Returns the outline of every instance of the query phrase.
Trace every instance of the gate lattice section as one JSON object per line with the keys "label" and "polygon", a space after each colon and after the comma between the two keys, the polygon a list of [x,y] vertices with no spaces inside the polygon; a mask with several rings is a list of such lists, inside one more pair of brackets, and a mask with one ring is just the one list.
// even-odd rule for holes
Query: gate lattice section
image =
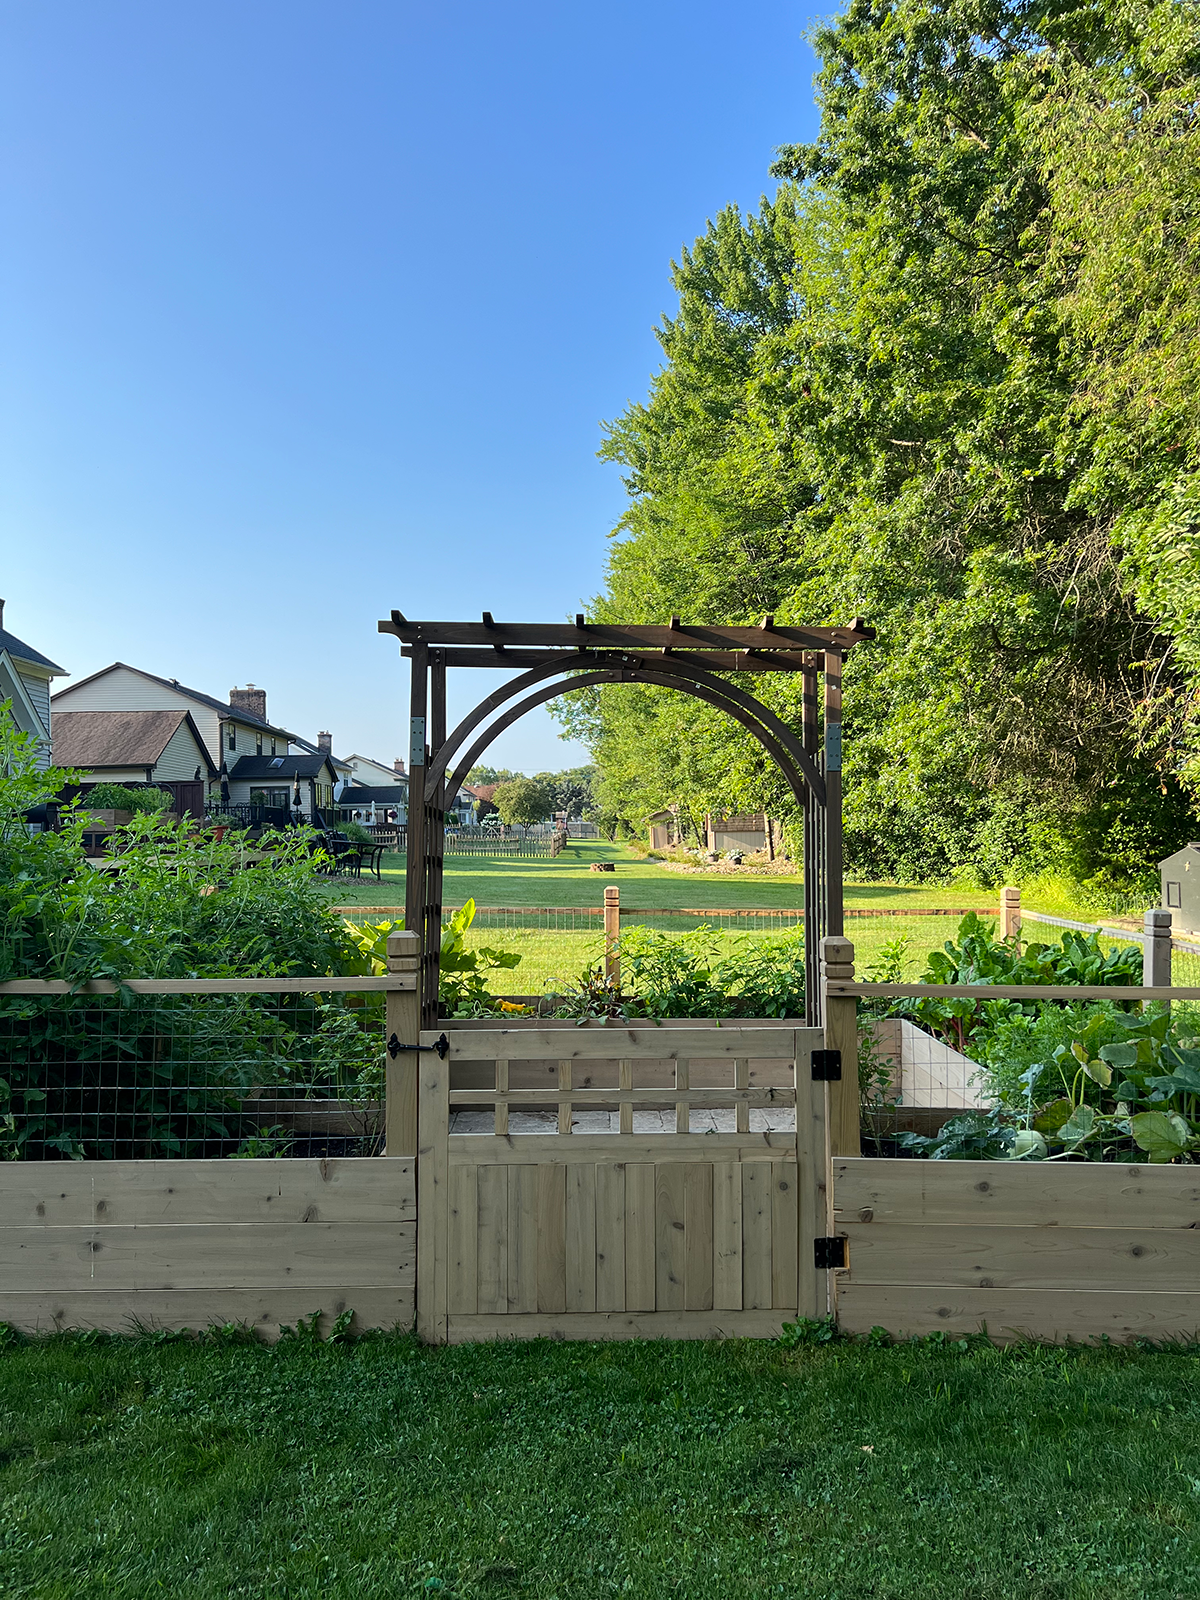
{"label": "gate lattice section", "polygon": [[[452,1029],[421,1034],[419,1114],[418,1329],[427,1342],[546,1336],[572,1338],[770,1336],[795,1315],[824,1315],[828,1306],[826,1272],[815,1267],[813,1239],[828,1233],[827,1083],[812,1081],[810,1054],[824,1044],[820,1029],[712,1025],[694,1028]],[[444,1058],[430,1048],[445,1037]]]}

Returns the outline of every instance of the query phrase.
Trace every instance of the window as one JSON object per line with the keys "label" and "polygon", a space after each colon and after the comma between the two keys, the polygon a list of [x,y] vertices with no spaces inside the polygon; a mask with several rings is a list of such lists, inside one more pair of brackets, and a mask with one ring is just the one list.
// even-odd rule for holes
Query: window
{"label": "window", "polygon": [[1166,901],[1167,907],[1174,907],[1178,908],[1182,906],[1181,883],[1168,881],[1166,885]]}
{"label": "window", "polygon": [[276,747],[276,742],[274,738],[272,738],[271,743],[271,750],[270,752],[273,757],[277,754]]}
{"label": "window", "polygon": [[236,750],[236,724],[230,723],[228,729],[228,747],[231,751]]}
{"label": "window", "polygon": [[261,734],[256,734],[256,755],[262,756],[263,752],[263,739]]}

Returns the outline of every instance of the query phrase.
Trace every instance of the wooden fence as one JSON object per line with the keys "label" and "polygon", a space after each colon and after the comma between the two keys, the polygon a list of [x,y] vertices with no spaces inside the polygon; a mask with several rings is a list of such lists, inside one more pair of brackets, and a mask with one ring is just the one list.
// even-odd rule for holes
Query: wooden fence
{"label": "wooden fence", "polygon": [[[877,1326],[899,1335],[986,1330],[994,1338],[1159,1338],[1200,1335],[1200,1167],[1086,1162],[933,1161],[863,1157],[850,1152],[848,1128],[832,1162],[834,1228],[845,1244],[847,1265],[835,1274],[836,1314],[843,1330],[862,1333]],[[1200,987],[1170,986],[1170,926],[1156,911],[1145,918],[1145,984],[1124,986],[935,985],[855,983],[852,946],[843,940],[839,965],[827,964],[826,1029],[843,1039],[856,1027],[859,1002],[919,998],[1011,999],[1035,1002],[1200,1000]],[[1005,936],[1018,932],[1016,891],[1005,890],[1001,908]],[[935,1124],[961,1107],[920,1107]]]}
{"label": "wooden fence", "polygon": [[202,1329],[212,1324],[244,1323],[274,1338],[281,1327],[320,1311],[324,1328],[348,1308],[362,1327],[412,1327],[414,1312],[417,1213],[413,1161],[380,1158],[337,1160],[0,1162],[0,1320],[32,1332],[67,1327],[127,1331],[136,1326]]}
{"label": "wooden fence", "polygon": [[[385,1054],[387,1038],[416,1036],[416,980],[411,935],[394,935],[387,974],[380,977],[265,979],[131,979],[122,986],[144,1001],[259,995],[383,994],[385,1004],[376,1010],[379,1055],[387,1060],[387,1135],[393,1155],[324,1159],[17,1160],[0,1163],[0,1320],[29,1331],[66,1327],[126,1330],[139,1326],[202,1328],[214,1323],[245,1323],[273,1338],[284,1325],[319,1312],[324,1328],[349,1309],[360,1327],[411,1327],[415,1316],[416,1233],[415,1146],[415,1075],[410,1056]],[[327,1124],[332,1113],[349,1114],[343,1101],[294,1098],[298,1088],[285,1080],[270,1099],[270,1089],[240,1101],[242,1111],[258,1108],[259,1120],[300,1125],[306,1116]],[[76,988],[64,981],[18,980],[0,984],[0,998],[58,1000],[114,996],[118,985],[98,980]],[[182,1105],[191,1105],[203,1083],[186,1077],[177,1086]],[[12,1079],[29,1068],[24,1047],[11,1069],[0,1058],[0,1076]]]}
{"label": "wooden fence", "polygon": [[1193,1336],[1200,1332],[1200,1167],[873,1159],[839,1158],[833,1162],[835,1230],[847,1240],[849,1270],[837,1274],[837,1320],[844,1331],[862,1333],[880,1325],[898,1337],[940,1331],[960,1334],[984,1328],[997,1340],[1031,1336],[1048,1340]]}

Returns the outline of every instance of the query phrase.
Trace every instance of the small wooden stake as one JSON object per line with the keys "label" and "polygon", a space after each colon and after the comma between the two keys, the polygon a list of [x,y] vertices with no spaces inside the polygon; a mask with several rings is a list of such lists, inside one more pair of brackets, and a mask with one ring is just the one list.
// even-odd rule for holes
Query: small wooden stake
{"label": "small wooden stake", "polygon": [[609,987],[619,991],[621,982],[619,948],[620,927],[619,912],[619,886],[609,886],[604,889],[604,948],[605,980]]}

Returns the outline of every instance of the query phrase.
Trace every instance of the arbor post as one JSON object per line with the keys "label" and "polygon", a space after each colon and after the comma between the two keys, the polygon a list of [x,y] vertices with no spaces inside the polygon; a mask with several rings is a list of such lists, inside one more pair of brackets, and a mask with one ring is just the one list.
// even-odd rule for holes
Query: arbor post
{"label": "arbor post", "polygon": [[1021,926],[1021,892],[1019,887],[1002,887],[1000,894],[1000,933],[1002,941],[1019,937]]}
{"label": "arbor post", "polygon": [[857,999],[852,996],[847,997],[829,993],[831,982],[854,982],[854,945],[845,937],[825,936],[820,945],[822,1019],[825,1049],[841,1052],[841,1079],[830,1082],[829,1119],[830,1152],[836,1156],[858,1156],[861,1152],[857,1017]]}
{"label": "arbor post", "polygon": [[[387,1048],[385,1071],[385,1154],[389,1156],[415,1157],[417,1152],[417,1094],[419,1054],[415,1051],[398,1051],[395,1055]],[[421,1005],[420,978],[420,938],[415,931],[390,933],[387,942],[387,969],[389,974],[413,974],[416,980],[413,988],[386,991],[384,1039],[388,1047],[394,1038],[398,1044],[416,1046],[419,1041]]]}

